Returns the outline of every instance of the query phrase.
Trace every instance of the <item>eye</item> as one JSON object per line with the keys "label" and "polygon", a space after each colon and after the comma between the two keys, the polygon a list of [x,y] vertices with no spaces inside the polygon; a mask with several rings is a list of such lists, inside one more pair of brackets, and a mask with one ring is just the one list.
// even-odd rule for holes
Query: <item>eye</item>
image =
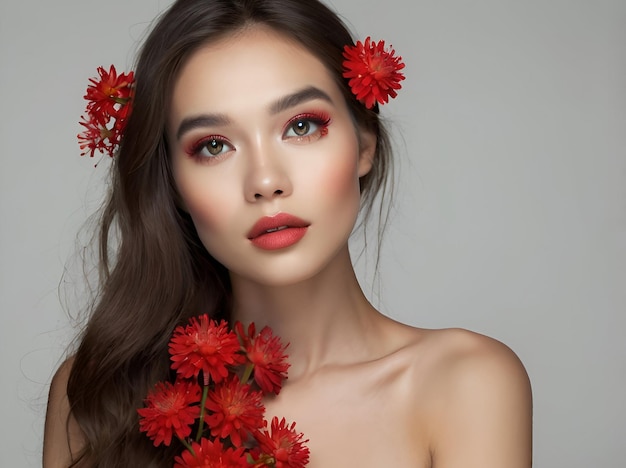
{"label": "eye", "polygon": [[311,129],[315,130],[317,128],[316,124],[307,120],[298,120],[290,125],[288,134],[290,130],[294,135],[290,136],[304,136],[308,134]]}
{"label": "eye", "polygon": [[209,136],[211,137],[203,138],[194,144],[189,152],[192,155],[201,159],[212,159],[220,156],[233,150],[233,147],[223,138],[216,136]]}
{"label": "eye", "polygon": [[313,138],[319,138],[327,134],[330,119],[326,115],[314,114],[301,114],[289,121],[283,135],[283,139],[295,139],[298,141],[308,141]]}

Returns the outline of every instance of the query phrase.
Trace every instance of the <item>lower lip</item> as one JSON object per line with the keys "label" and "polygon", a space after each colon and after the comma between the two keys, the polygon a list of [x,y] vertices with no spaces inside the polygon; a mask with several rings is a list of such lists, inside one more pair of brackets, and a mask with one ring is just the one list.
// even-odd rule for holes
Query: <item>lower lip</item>
{"label": "lower lip", "polygon": [[306,234],[307,227],[295,227],[291,228],[288,228],[261,235],[250,240],[253,245],[264,250],[276,250],[285,248],[295,244]]}

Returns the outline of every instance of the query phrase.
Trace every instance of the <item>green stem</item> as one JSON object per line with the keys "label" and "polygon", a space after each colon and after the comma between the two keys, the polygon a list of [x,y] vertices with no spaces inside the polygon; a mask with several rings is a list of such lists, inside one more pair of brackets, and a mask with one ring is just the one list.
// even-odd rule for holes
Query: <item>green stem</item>
{"label": "green stem", "polygon": [[250,363],[248,363],[240,380],[241,383],[246,384],[247,384],[251,376],[252,372],[254,368],[254,364]]}
{"label": "green stem", "polygon": [[201,400],[201,407],[199,424],[198,431],[196,437],[196,442],[200,441],[204,429],[205,407],[205,403],[207,398],[209,386],[204,384],[203,388],[203,392]]}
{"label": "green stem", "polygon": [[120,104],[124,105],[128,103],[129,99],[127,98],[112,97],[112,100],[119,104]]}
{"label": "green stem", "polygon": [[179,438],[179,439],[181,442],[194,457],[196,456],[196,455],[191,445],[187,440],[183,438]]}

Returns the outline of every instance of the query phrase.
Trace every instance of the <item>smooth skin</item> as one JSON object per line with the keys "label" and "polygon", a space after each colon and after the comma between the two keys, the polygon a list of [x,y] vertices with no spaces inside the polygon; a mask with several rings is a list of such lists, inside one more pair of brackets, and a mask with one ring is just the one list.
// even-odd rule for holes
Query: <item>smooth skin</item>
{"label": "smooth skin", "polygon": [[[531,466],[532,397],[527,373],[514,353],[498,341],[462,329],[428,330],[410,327],[389,319],[371,306],[362,292],[353,271],[347,244],[359,210],[359,178],[371,170],[375,137],[355,127],[340,91],[324,65],[303,47],[266,28],[257,26],[199,49],[183,67],[174,88],[168,133],[175,180],[186,210],[191,214],[204,246],[230,270],[234,297],[233,319],[269,326],[289,344],[290,374],[279,396],[266,400],[267,418],[277,415],[295,423],[309,440],[311,468],[381,467],[410,468],[527,468]],[[64,422],[68,412],[65,392],[69,363],[61,368],[52,382],[44,447],[44,467],[67,467],[68,447],[80,447],[80,431],[70,419],[69,442]],[[246,236],[259,217],[287,212],[311,223],[304,238],[290,247],[269,251],[254,246]]]}

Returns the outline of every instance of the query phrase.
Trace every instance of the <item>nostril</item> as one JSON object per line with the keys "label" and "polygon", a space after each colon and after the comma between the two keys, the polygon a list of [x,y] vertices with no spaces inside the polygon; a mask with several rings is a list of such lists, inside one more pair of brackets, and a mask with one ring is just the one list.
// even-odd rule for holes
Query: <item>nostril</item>
{"label": "nostril", "polygon": [[[278,189],[273,192],[272,196],[279,196],[283,195],[284,191],[282,189]],[[262,193],[255,193],[254,195],[254,199],[257,200],[263,198],[267,196],[267,194],[265,195]]]}

